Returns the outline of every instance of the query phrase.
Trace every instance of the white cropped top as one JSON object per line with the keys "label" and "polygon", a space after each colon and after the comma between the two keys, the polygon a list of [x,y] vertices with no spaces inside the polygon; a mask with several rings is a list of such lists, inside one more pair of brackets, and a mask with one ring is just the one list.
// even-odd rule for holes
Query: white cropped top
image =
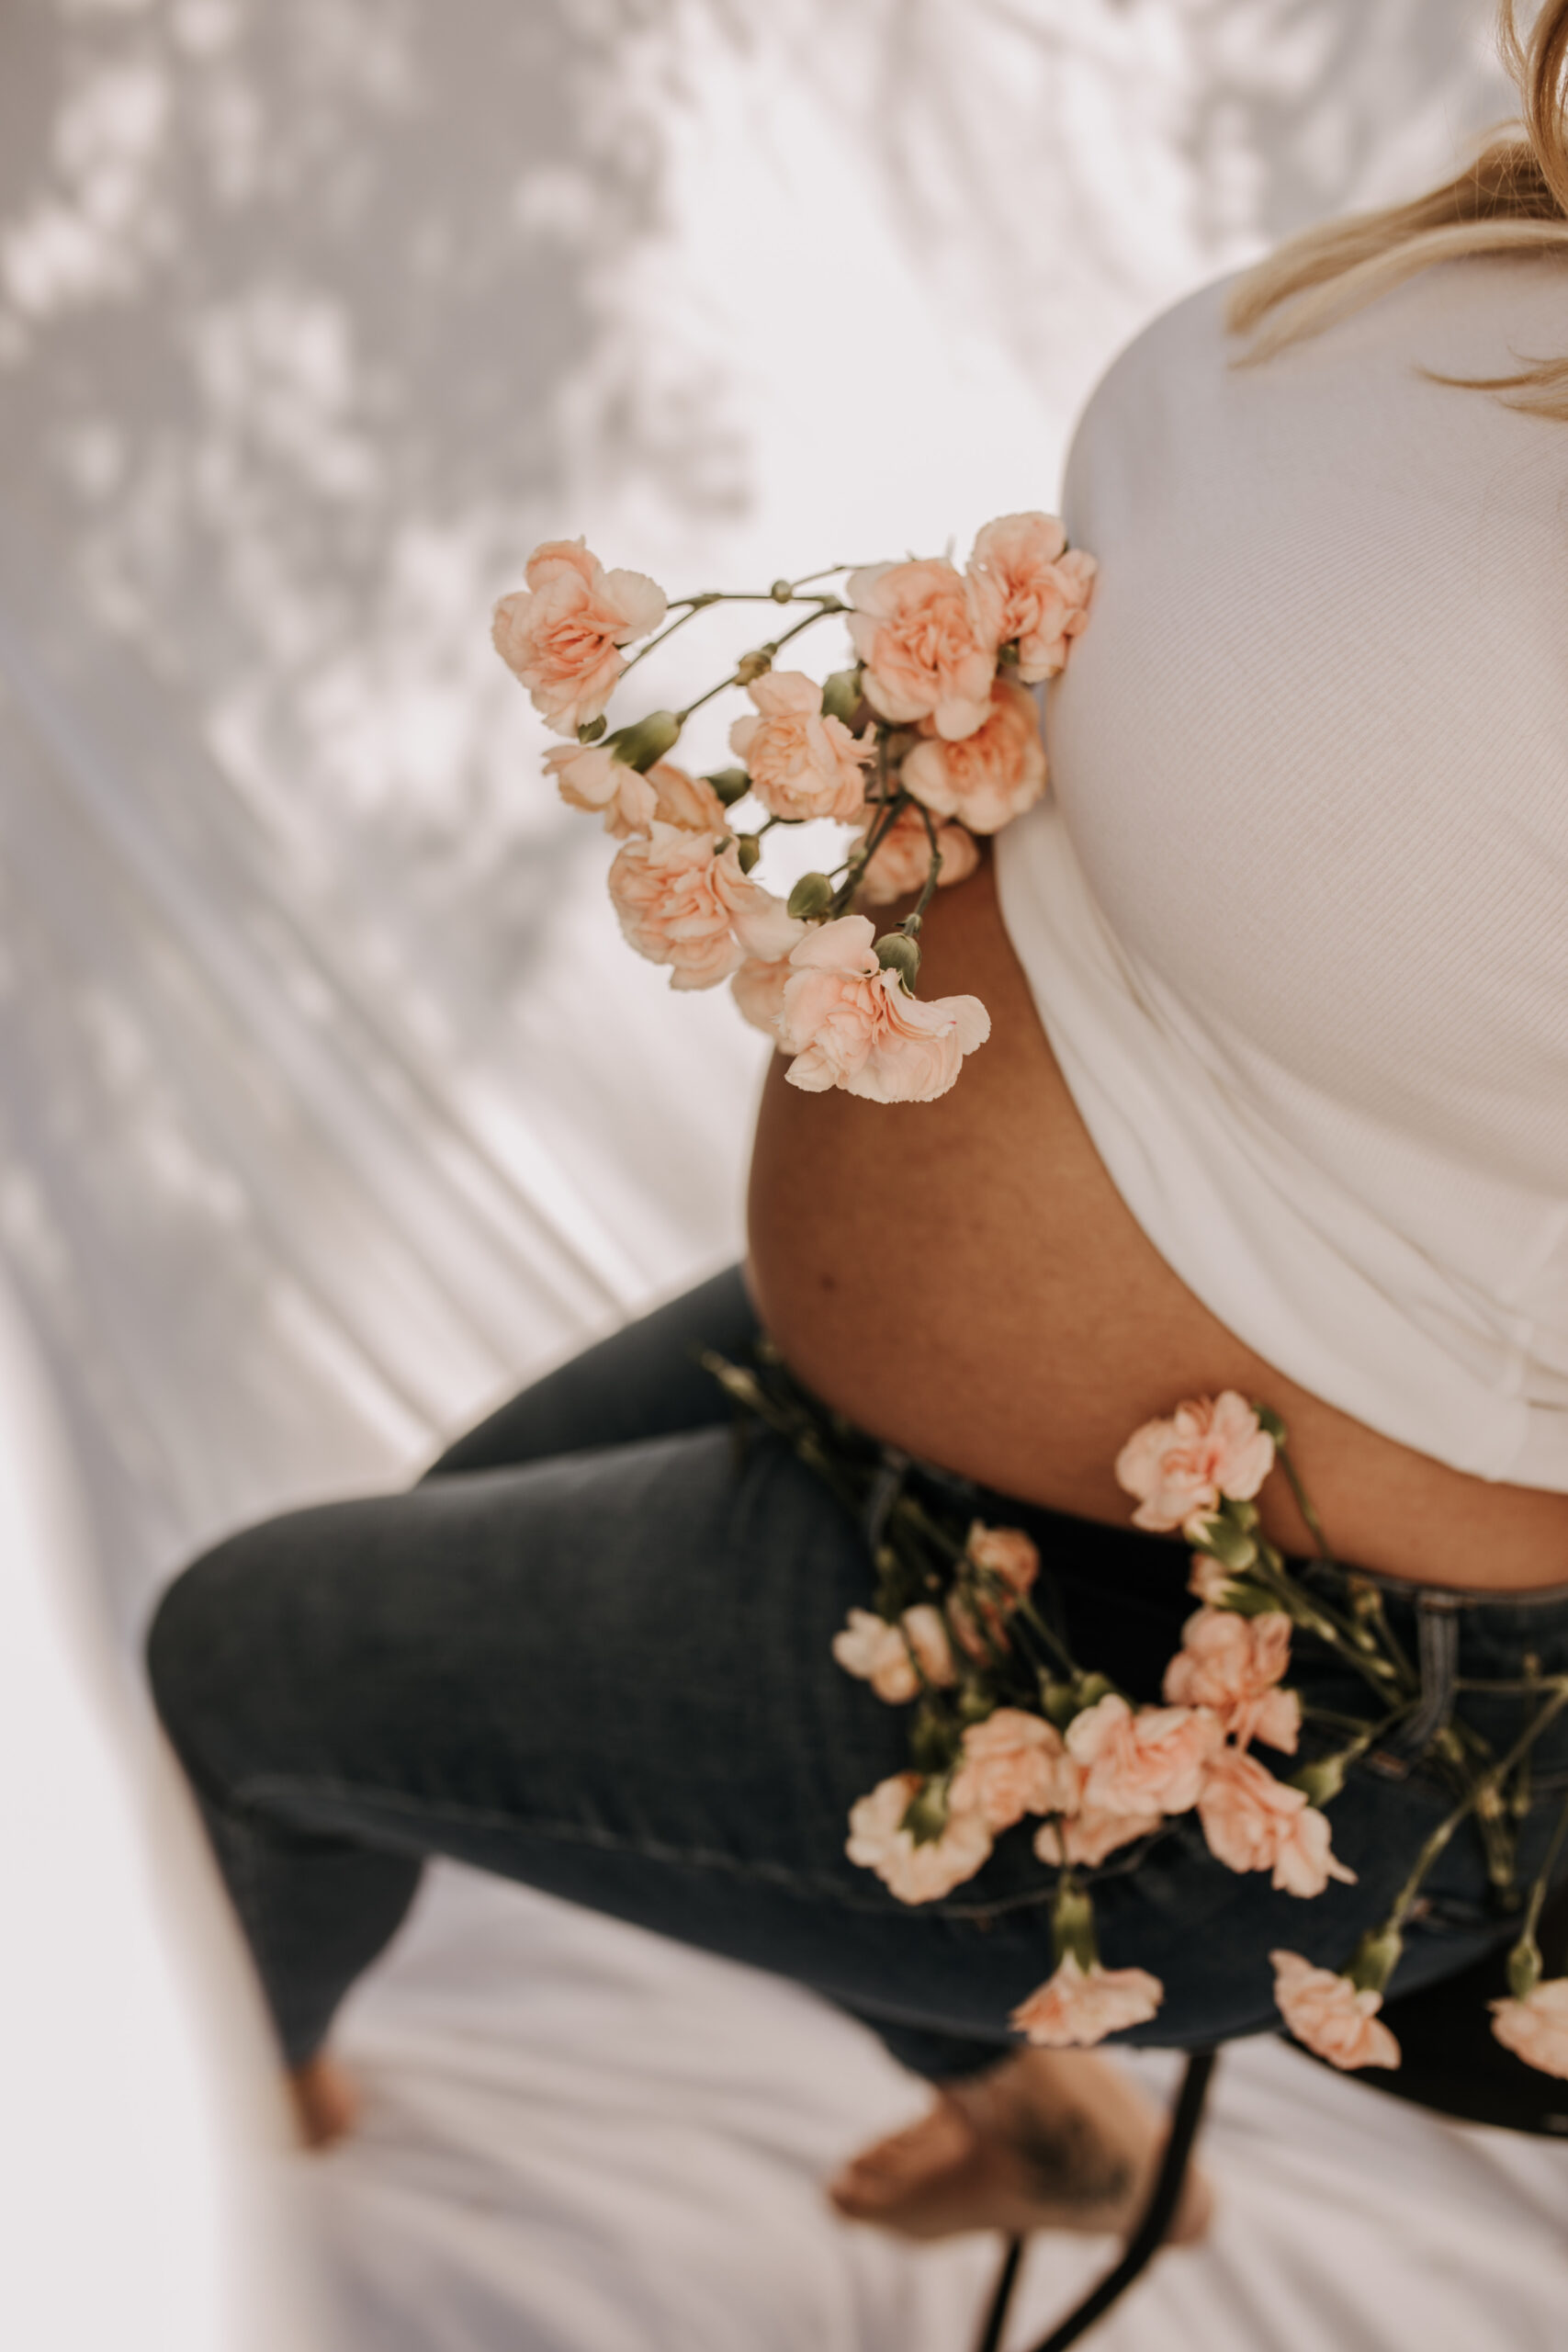
{"label": "white cropped top", "polygon": [[1101,562],[1089,623],[1046,701],[1052,793],[997,842],[1001,910],[1066,1080],[1119,1193],[1168,1264],[1232,1331],[1303,1387],[1396,1441],[1483,1477],[1568,1492],[1568,425],[1508,410],[1495,395],[1434,384],[1418,368],[1486,376],[1568,350],[1568,266],[1539,258],[1471,260],[1434,268],[1325,334],[1257,368],[1235,369],[1217,286],[1163,316],[1114,363],[1083,416],[1069,459],[1064,505],[1071,537]]}

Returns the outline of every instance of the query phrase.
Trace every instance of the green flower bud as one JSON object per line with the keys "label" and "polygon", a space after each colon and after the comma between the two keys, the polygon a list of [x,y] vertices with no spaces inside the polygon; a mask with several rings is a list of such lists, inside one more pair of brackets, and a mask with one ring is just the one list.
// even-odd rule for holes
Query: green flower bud
{"label": "green flower bud", "polygon": [[577,730],[579,743],[589,744],[596,742],[604,735],[607,722],[604,713],[596,718],[580,725]]}
{"label": "green flower bud", "polygon": [[1218,1559],[1228,1570],[1238,1571],[1250,1567],[1258,1559],[1258,1546],[1252,1536],[1223,1513],[1211,1516],[1205,1520],[1201,1535],[1193,1539],[1197,1548]]}
{"label": "green flower bud", "polygon": [[911,1800],[900,1826],[908,1830],[916,1845],[939,1840],[947,1824],[948,1811],[946,1782],[943,1779],[928,1779]]}
{"label": "green flower bud", "polygon": [[1069,1877],[1062,1878],[1053,1907],[1052,1923],[1055,1957],[1058,1963],[1071,1952],[1086,1973],[1097,1964],[1099,1956],[1095,1934],[1092,1898]]}
{"label": "green flower bud", "polygon": [[945,1772],[953,1763],[957,1743],[954,1728],[940,1713],[922,1707],[910,1728],[910,1757],[915,1769],[928,1774]]}
{"label": "green flower bud", "polygon": [[800,877],[792,889],[787,899],[787,913],[797,920],[817,921],[827,915],[834,896],[832,882],[827,876],[818,872],[811,872]]}
{"label": "green flower bud", "polygon": [[996,1702],[979,1684],[968,1681],[964,1687],[958,1700],[958,1713],[965,1724],[977,1723],[987,1719],[995,1710]]}
{"label": "green flower bud", "polygon": [[1525,1935],[1520,1938],[1509,1953],[1507,1963],[1507,1982],[1512,1997],[1520,2001],[1528,1999],[1541,1979],[1543,1960],[1533,1935]]}
{"label": "green flower bud", "polygon": [[615,760],[643,773],[663,758],[680,738],[681,726],[673,712],[658,710],[629,727],[617,730],[611,741]]}
{"label": "green flower bud", "polygon": [[1252,1617],[1277,1611],[1281,1608],[1280,1600],[1265,1588],[1244,1579],[1226,1581],[1222,1597],[1210,1604],[1247,1617]]}
{"label": "green flower bud", "polygon": [[704,780],[709,784],[723,806],[729,807],[746,797],[750,788],[750,780],[744,768],[731,767],[708,775]]}
{"label": "green flower bud", "polygon": [[1109,1678],[1100,1673],[1085,1673],[1077,1676],[1074,1688],[1077,1709],[1081,1712],[1092,1707],[1101,1699],[1111,1692],[1113,1686]]}
{"label": "green flower bud", "polygon": [[736,683],[743,686],[749,685],[758,677],[767,673],[772,668],[772,649],[759,648],[742,655],[737,664],[735,675]]}
{"label": "green flower bud", "polygon": [[1382,1993],[1391,1978],[1403,1951],[1403,1939],[1396,1928],[1391,1922],[1380,1930],[1369,1930],[1362,1938],[1345,1973],[1358,1989]]}
{"label": "green flower bud", "polygon": [[1042,1709],[1047,1718],[1059,1729],[1065,1729],[1079,1710],[1075,1686],[1043,1674],[1039,1677]]}
{"label": "green flower bud", "polygon": [[829,674],[824,684],[821,704],[822,714],[838,719],[846,726],[851,724],[862,700],[861,672],[857,666]]}
{"label": "green flower bud", "polygon": [[1345,1775],[1345,1758],[1340,1755],[1330,1755],[1303,1767],[1292,1778],[1291,1784],[1304,1792],[1311,1806],[1322,1809],[1343,1789]]}
{"label": "green flower bud", "polygon": [[905,990],[912,995],[920,967],[920,951],[914,940],[900,932],[886,935],[875,942],[875,952],[878,963],[884,968],[897,973]]}
{"label": "green flower bud", "polygon": [[761,842],[756,834],[743,833],[737,836],[737,842],[739,861],[742,874],[750,874],[759,862],[761,854]]}

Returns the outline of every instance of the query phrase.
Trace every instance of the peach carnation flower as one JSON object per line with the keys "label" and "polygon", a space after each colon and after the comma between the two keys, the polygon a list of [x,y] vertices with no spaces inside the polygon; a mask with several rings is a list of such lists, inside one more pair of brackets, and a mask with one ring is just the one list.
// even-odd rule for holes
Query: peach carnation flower
{"label": "peach carnation flower", "polygon": [[1027,1596],[1034,1583],[1040,1567],[1037,1545],[1020,1529],[988,1527],[977,1520],[971,1523],[966,1539],[966,1556],[975,1566],[999,1578],[1019,1600]]}
{"label": "peach carnation flower", "polygon": [[[866,904],[882,905],[919,892],[927,881],[931,854],[930,836],[916,807],[906,806],[885,832],[861,877],[857,897]],[[969,833],[959,824],[939,819],[934,828],[942,861],[937,887],[946,888],[968,878],[979,863],[979,849]],[[870,826],[863,828],[860,839],[865,840]]]}
{"label": "peach carnation flower", "polygon": [[1008,1599],[993,1592],[977,1592],[973,1601],[955,1594],[949,1600],[949,1616],[960,1644],[972,1657],[983,1662],[997,1649],[1007,1649],[1006,1616],[1018,1600],[1028,1596],[1039,1570],[1038,1549],[1021,1530],[987,1527],[977,1520],[971,1524],[966,1544],[967,1559],[975,1567],[1006,1587]]}
{"label": "peach carnation flower", "polygon": [[1285,1611],[1270,1610],[1251,1617],[1207,1606],[1191,1614],[1183,1627],[1182,1647],[1167,1667],[1162,1693],[1170,1703],[1206,1707],[1219,1717],[1228,1736],[1244,1749],[1254,1736],[1278,1751],[1294,1753],[1302,1718],[1298,1695],[1278,1688],[1290,1660],[1291,1622]]}
{"label": "peach carnation flower", "polygon": [[899,1901],[911,1905],[940,1899],[980,1870],[991,1849],[991,1836],[978,1814],[951,1810],[940,1838],[918,1843],[903,1823],[909,1805],[923,1786],[920,1774],[907,1770],[885,1781],[852,1807],[846,1853],[853,1863],[873,1870]]}
{"label": "peach carnation flower", "polygon": [[1382,2004],[1382,1993],[1356,1987],[1347,1977],[1312,1964],[1296,1953],[1277,1950],[1269,1955],[1275,1973],[1275,1997],[1291,2033],[1309,2050],[1343,2071],[1371,2065],[1393,2068],[1401,2064],[1401,2049],[1393,2032],[1376,2018]]}
{"label": "peach carnation flower", "polygon": [[986,634],[992,645],[1017,644],[1020,680],[1030,685],[1058,673],[1066,662],[1069,640],[1084,628],[1097,565],[1093,558],[1078,550],[1067,551],[1062,524],[1055,517],[1036,511],[997,518],[980,530],[972,550],[968,569]]}
{"label": "peach carnation flower", "polygon": [[1554,2076],[1568,2080],[1568,1977],[1541,1980],[1526,1997],[1493,2000],[1493,2033],[1503,2045],[1528,2064]]}
{"label": "peach carnation flower", "polygon": [[656,629],[665,617],[668,603],[662,591],[646,575],[625,570],[606,571],[580,539],[542,543],[529,557],[525,569],[526,586],[501,597],[493,612],[492,639],[498,652],[528,690],[534,705],[555,733],[569,736],[603,713],[625,664],[619,647]]}
{"label": "peach carnation flower", "polygon": [[888,1703],[901,1703],[916,1698],[922,1687],[948,1687],[956,1680],[956,1670],[945,1627],[935,1607],[919,1603],[891,1623],[873,1611],[852,1608],[847,1626],[834,1636],[831,1646],[835,1660],[849,1673],[870,1683],[875,1694]]}
{"label": "peach carnation flower", "polygon": [[793,976],[785,987],[778,1033],[784,1051],[795,1057],[786,1077],[806,1091],[839,1086],[854,1095],[881,1102],[930,1101],[945,1093],[956,1080],[964,1056],[983,1043],[989,1033],[989,1016],[979,1001],[968,995],[929,1001],[909,997],[897,976],[879,967],[873,947],[874,925],[863,916],[848,916],[811,928],[792,952]]}
{"label": "peach carnation flower", "polygon": [[864,667],[863,683],[865,698],[883,718],[898,725],[931,718],[938,736],[958,741],[986,723],[995,664],[994,649],[986,642],[972,588],[949,560],[933,559],[866,567],[849,575],[848,594],[855,608],[847,623],[854,649]]}
{"label": "peach carnation flower", "polygon": [[1033,1844],[1037,1858],[1052,1866],[1075,1865],[1092,1868],[1100,1865],[1112,1852],[1161,1828],[1165,1815],[1156,1810],[1140,1814],[1111,1812],[1086,1806],[1074,1813],[1065,1812],[1061,1819],[1044,1822],[1035,1834]]}
{"label": "peach carnation flower", "polygon": [[1073,1718],[1066,1733],[1068,1752],[1085,1768],[1083,1806],[1124,1815],[1180,1814],[1195,1804],[1207,1770],[1223,1741],[1223,1730],[1213,1715],[1186,1707],[1133,1708],[1120,1694],[1109,1693]]}
{"label": "peach carnation flower", "polygon": [[647,780],[655,791],[655,815],[660,821],[683,831],[710,833],[718,838],[728,829],[724,808],[712,786],[705,779],[694,777],[670,761],[659,762],[648,771]]}
{"label": "peach carnation flower", "polygon": [[570,805],[604,815],[604,831],[622,841],[634,834],[647,835],[655,818],[683,830],[722,832],[727,829],[724,809],[711,786],[668,762],[659,763],[644,775],[616,759],[612,749],[604,745],[576,746],[562,744],[546,752],[545,769],[556,778],[562,799]]}
{"label": "peach carnation flower", "polygon": [[1260,1425],[1256,1411],[1237,1392],[1226,1390],[1215,1398],[1183,1401],[1170,1420],[1151,1419],[1137,1430],[1116,1456],[1115,1477],[1125,1491],[1140,1498],[1133,1524],[1155,1532],[1183,1527],[1194,1543],[1202,1541],[1202,1521],[1217,1509],[1222,1496],[1248,1500],[1258,1493],[1274,1463],[1274,1441]]}
{"label": "peach carnation flower", "polygon": [[1086,1973],[1074,1953],[1066,1953],[1051,1977],[1011,2013],[1011,2023],[1024,2032],[1032,2043],[1053,2048],[1093,2046],[1111,2033],[1148,2021],[1155,2016],[1164,1997],[1160,1980],[1142,1969],[1108,1970],[1096,1962]]}
{"label": "peach carnation flower", "polygon": [[951,1786],[953,1805],[978,1812],[993,1835],[1013,1826],[1027,1813],[1069,1811],[1077,1802],[1079,1774],[1056,1727],[1037,1715],[1005,1706],[964,1730],[963,1760]]}
{"label": "peach carnation flower", "polygon": [[785,989],[794,972],[788,956],[773,960],[749,958],[736,970],[730,983],[732,996],[743,1018],[751,1025],[764,1032],[777,1044]]}
{"label": "peach carnation flower", "polygon": [[1331,1878],[1354,1884],[1357,1875],[1331,1853],[1327,1816],[1309,1804],[1304,1792],[1278,1780],[1251,1756],[1228,1747],[1210,1765],[1198,1797],[1198,1812],[1209,1848],[1218,1860],[1236,1872],[1270,1870],[1273,1889],[1306,1898],[1321,1894]]}
{"label": "peach carnation flower", "polygon": [[571,807],[604,816],[604,830],[618,839],[648,832],[657,808],[657,790],[649,777],[615,759],[612,749],[603,745],[561,744],[551,748],[545,755],[544,770],[555,779],[562,800]]}
{"label": "peach carnation flower", "polygon": [[687,990],[713,987],[734,972],[749,953],[768,958],[783,956],[805,927],[788,916],[783,902],[742,875],[734,842],[719,851],[710,831],[692,832],[655,819],[649,838],[626,841],[610,867],[609,889],[624,935],[637,954],[671,967],[671,987]]}
{"label": "peach carnation flower", "polygon": [[759,715],[740,718],[730,727],[730,746],[748,767],[752,792],[770,814],[784,820],[829,819],[848,823],[860,818],[864,801],[866,766],[875,759],[874,737],[869,728],[858,740],[840,719],[821,713],[822,689],[799,672],[768,672],[750,682],[748,689]]}
{"label": "peach carnation flower", "polygon": [[905,757],[900,775],[904,786],[934,812],[957,819],[976,834],[990,835],[1031,807],[1044,791],[1047,771],[1033,695],[1009,678],[998,677],[992,684],[989,712],[983,725],[959,741],[945,743],[939,739],[922,741]]}

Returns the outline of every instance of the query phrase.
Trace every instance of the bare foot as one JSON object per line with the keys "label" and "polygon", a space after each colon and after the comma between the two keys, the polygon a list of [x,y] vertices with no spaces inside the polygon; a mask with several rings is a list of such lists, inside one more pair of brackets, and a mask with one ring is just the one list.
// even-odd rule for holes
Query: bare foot
{"label": "bare foot", "polygon": [[286,2075],[286,2084],[302,2144],[310,2149],[323,2150],[349,2134],[357,2123],[361,2098],[353,2079],[338,2062],[324,2053],[320,2053]]}
{"label": "bare foot", "polygon": [[[1144,2209],[1164,2149],[1168,2121],[1122,2073],[1089,2052],[1027,2050],[976,2079],[943,2088],[927,2117],[855,2156],[829,2185],[829,2197],[841,2215],[923,2240],[968,2231],[998,2230],[1020,2236],[1036,2229],[1126,2235]],[[1191,2242],[1204,2234],[1212,2215],[1213,2195],[1203,2176],[1190,2170],[1166,2243]]]}

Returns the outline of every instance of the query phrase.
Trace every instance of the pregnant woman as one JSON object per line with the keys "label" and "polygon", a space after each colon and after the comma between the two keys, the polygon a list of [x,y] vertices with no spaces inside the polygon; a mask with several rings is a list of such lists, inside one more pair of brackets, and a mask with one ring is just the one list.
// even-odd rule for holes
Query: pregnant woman
{"label": "pregnant woman", "polygon": [[[1568,1670],[1568,282],[1567,0],[1552,0],[1515,59],[1528,130],[1417,205],[1309,235],[1248,277],[1184,301],[1122,355],[1086,412],[1067,471],[1066,525],[1100,565],[1090,618],[1046,708],[1052,789],[924,919],[922,991],[981,998],[992,1033],[940,1101],[886,1104],[767,1079],[751,1165],[749,1261],[549,1375],[452,1447],[412,1492],[301,1510],[231,1538],[174,1584],[150,1639],[158,1704],[207,1817],[313,2136],[345,2126],[352,2095],[324,2049],[335,2007],[405,1914],[427,1854],[451,1855],[802,1981],[858,2014],[939,2091],[926,2122],[852,2163],[833,2187],[841,2211],[909,2230],[1119,2224],[1143,2188],[1158,2130],[1098,2058],[1021,2045],[1010,2018],[1051,1971],[1054,1874],[1020,1830],[950,1893],[909,1905],[844,1851],[850,1806],[908,1766],[908,1722],[834,1661],[833,1637],[872,1597],[872,1533],[768,1428],[745,1432],[697,1351],[747,1361],[764,1330],[797,1388],[842,1418],[910,1492],[1030,1536],[1078,1657],[1152,1702],[1192,1606],[1184,1545],[1134,1528],[1112,1467],[1131,1431],[1183,1399],[1235,1391],[1278,1412],[1337,1560],[1353,1564],[1421,1682],[1402,1735],[1357,1756],[1331,1811],[1340,1877],[1314,1903],[1218,1860],[1190,1822],[1125,1853],[1096,1888],[1103,1961],[1158,1972],[1163,2005],[1123,2039],[1177,2047],[1279,2027],[1269,1953],[1281,1946],[1337,1971],[1381,1919],[1450,1801],[1435,1759],[1457,1727],[1506,1747],[1520,1701],[1473,1695],[1478,1679],[1527,1690]],[[1395,1990],[1437,1979],[1514,1934],[1471,1824],[1446,1845],[1406,1925]],[[1521,1873],[1548,1858],[1568,1775],[1568,1715],[1542,1732],[1515,1809]],[[1291,1672],[1312,1724],[1347,1706],[1344,1668],[1304,1652]],[[1257,1496],[1263,1532],[1289,1555],[1314,1543],[1278,1471]],[[1201,2228],[1205,2192],[1194,2183],[1177,2228]]]}

